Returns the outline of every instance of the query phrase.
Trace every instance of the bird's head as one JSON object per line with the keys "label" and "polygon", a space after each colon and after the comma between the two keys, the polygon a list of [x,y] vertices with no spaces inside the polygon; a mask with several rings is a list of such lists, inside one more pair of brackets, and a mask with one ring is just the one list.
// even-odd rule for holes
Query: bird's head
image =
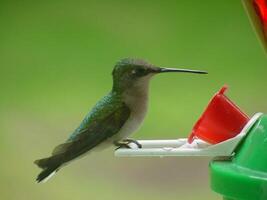
{"label": "bird's head", "polygon": [[203,71],[194,70],[182,69],[169,68],[159,67],[151,64],[141,59],[125,58],[116,63],[112,73],[113,77],[113,90],[120,91],[124,91],[128,89],[135,88],[139,88],[148,84],[149,81],[152,76],[158,74],[168,72],[183,72],[192,73],[203,74],[207,74],[207,72]]}

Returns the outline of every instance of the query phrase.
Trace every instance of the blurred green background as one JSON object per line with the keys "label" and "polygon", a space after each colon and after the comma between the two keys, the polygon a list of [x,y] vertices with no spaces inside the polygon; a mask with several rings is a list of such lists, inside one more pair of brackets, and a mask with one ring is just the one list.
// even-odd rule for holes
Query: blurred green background
{"label": "blurred green background", "polygon": [[40,170],[33,164],[33,160],[49,155],[53,147],[65,140],[72,131],[77,127],[84,116],[96,102],[111,89],[111,72],[115,62],[123,57],[134,57],[143,58],[157,65],[171,67],[185,67],[210,71],[208,76],[201,76],[186,74],[165,74],[154,78],[151,83],[150,108],[144,124],[134,137],[148,139],[186,137],[214,93],[226,82],[230,87],[228,96],[250,115],[258,111],[267,112],[266,76],[267,72],[265,55],[253,31],[240,1],[236,0],[215,1],[211,0],[148,1],[144,0],[126,1],[66,1],[57,0],[49,1],[24,1],[0,1],[0,85],[1,89],[0,108],[0,200],[25,200],[34,199],[45,200],[72,199],[131,200],[146,200],[181,199],[185,200],[222,199],[209,189],[208,158],[114,158],[112,148],[100,153],[93,153],[63,169],[47,184],[37,184],[33,181]]}

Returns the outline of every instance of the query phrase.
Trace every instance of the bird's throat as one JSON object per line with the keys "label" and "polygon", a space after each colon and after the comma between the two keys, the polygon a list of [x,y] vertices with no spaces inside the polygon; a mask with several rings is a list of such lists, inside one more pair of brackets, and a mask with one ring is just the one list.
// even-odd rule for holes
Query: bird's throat
{"label": "bird's throat", "polygon": [[149,80],[148,78],[146,79],[140,80],[134,84],[129,88],[126,89],[123,93],[123,99],[124,99],[126,104],[130,105],[139,104],[144,101],[146,101],[148,100],[149,88]]}

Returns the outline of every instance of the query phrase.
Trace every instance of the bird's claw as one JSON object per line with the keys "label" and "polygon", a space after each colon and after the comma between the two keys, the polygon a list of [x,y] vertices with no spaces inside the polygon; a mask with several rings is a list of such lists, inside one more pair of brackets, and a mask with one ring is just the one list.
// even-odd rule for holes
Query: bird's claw
{"label": "bird's claw", "polygon": [[114,142],[115,147],[116,146],[118,146],[118,148],[116,150],[120,148],[131,148],[130,145],[130,143],[132,143],[136,144],[138,148],[142,148],[142,145],[138,142],[136,140],[130,139],[123,139],[125,140]]}
{"label": "bird's claw", "polygon": [[138,148],[142,148],[142,146],[137,140],[131,139],[125,139],[124,141],[128,142],[128,144],[132,143],[136,144]]}

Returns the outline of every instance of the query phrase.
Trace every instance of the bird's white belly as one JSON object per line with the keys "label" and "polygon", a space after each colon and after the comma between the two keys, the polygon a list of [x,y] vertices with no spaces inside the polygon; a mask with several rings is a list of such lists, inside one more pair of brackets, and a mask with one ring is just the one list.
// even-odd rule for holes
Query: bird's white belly
{"label": "bird's white belly", "polygon": [[144,118],[144,116],[140,117],[136,117],[133,113],[133,115],[131,115],[124,125],[122,127],[118,133],[112,138],[114,142],[115,141],[121,140],[125,138],[126,138],[138,129],[142,123]]}
{"label": "bird's white belly", "polygon": [[100,144],[93,149],[96,151],[100,151],[109,147],[114,144],[115,141],[119,141],[128,137],[140,127],[145,117],[147,110],[147,99],[146,99],[142,101],[139,100],[135,102],[135,106],[132,105],[130,109],[131,109],[131,113],[130,116],[123,126],[121,128],[118,133],[117,133],[113,136]]}

